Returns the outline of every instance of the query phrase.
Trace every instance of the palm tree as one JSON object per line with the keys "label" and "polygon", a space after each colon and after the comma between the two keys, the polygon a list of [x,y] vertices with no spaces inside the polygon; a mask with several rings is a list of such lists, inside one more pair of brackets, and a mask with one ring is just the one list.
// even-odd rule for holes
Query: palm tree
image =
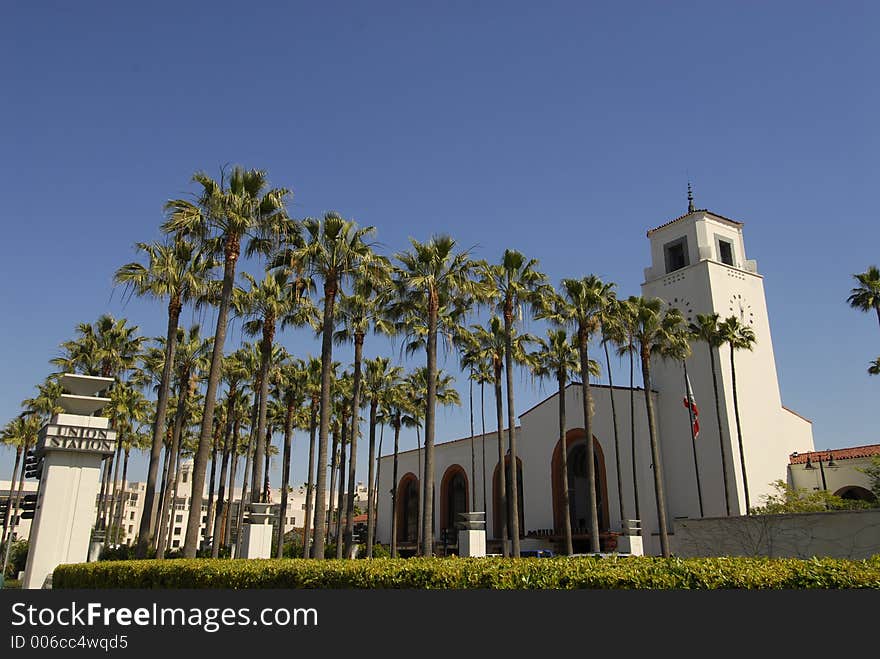
{"label": "palm tree", "polygon": [[[247,292],[237,289],[234,295],[234,302],[236,309],[246,320],[243,326],[244,332],[249,336],[261,335],[260,348],[260,388],[258,393],[259,407],[256,431],[257,437],[263,437],[265,432],[268,401],[269,383],[268,371],[272,360],[273,344],[277,323],[280,321],[287,325],[301,326],[311,318],[311,306],[306,298],[297,298],[298,289],[290,285],[287,273],[281,270],[266,274],[262,282],[257,282],[249,273],[242,273],[243,278],[251,285]],[[257,482],[257,475],[264,457],[263,443],[257,442],[255,454],[253,480]],[[253,487],[251,494],[252,502],[257,503],[261,501],[260,491]]]}
{"label": "palm tree", "polygon": [[515,476],[517,461],[515,427],[515,412],[513,386],[513,339],[516,320],[522,317],[522,305],[527,304],[537,306],[547,278],[544,274],[537,270],[538,263],[537,259],[528,259],[521,253],[515,250],[505,249],[500,264],[485,266],[483,270],[484,283],[491,294],[497,301],[497,311],[503,319],[504,324],[508,438],[511,468],[514,472],[510,479],[511,489],[509,500],[513,556],[520,556],[520,537],[518,499],[518,480]]}
{"label": "palm tree", "polygon": [[[110,528],[117,517],[117,510],[120,505],[118,488],[119,472],[119,462],[124,453],[126,458],[125,467],[127,472],[127,458],[132,444],[135,440],[135,425],[144,422],[152,407],[140,391],[128,382],[116,383],[110,393],[110,402],[104,412],[116,430],[118,438],[116,456],[117,463],[114,473],[113,489],[111,495],[111,504],[107,510],[108,517],[104,527]],[[127,473],[123,473],[122,488],[124,492]],[[119,530],[117,525],[115,529],[117,543]]]}
{"label": "palm tree", "polygon": [[194,411],[192,408],[197,394],[198,380],[208,365],[208,356],[212,349],[213,339],[203,339],[200,334],[200,326],[196,324],[186,330],[178,329],[174,368],[177,394],[175,415],[173,421],[168,477],[160,502],[156,537],[155,535],[156,551],[155,556],[161,559],[164,555],[164,535],[167,527],[166,514],[170,502],[173,506],[173,500],[169,501],[171,484],[176,480],[178,458],[180,451],[180,439]]}
{"label": "palm tree", "polygon": [[485,405],[484,389],[486,384],[494,382],[494,372],[491,364],[484,359],[478,359],[474,365],[470,378],[480,385],[481,429],[481,474],[482,496],[482,510],[485,515],[487,500],[486,481],[485,477],[486,471],[486,438]]}
{"label": "palm tree", "polygon": [[[505,557],[510,556],[509,536],[508,532],[509,528],[511,509],[508,503],[507,483],[509,474],[505,465],[505,455],[503,439],[504,418],[503,413],[502,377],[505,366],[505,357],[507,349],[507,338],[501,319],[494,314],[486,326],[472,325],[470,334],[476,359],[485,364],[491,364],[491,381],[494,387],[496,410],[498,465],[501,475],[499,479],[499,509],[495,514],[500,515],[500,530],[502,545],[502,552]],[[528,358],[526,351],[527,344],[535,340],[531,335],[517,335],[514,330],[512,345],[512,355],[516,363],[526,363]]]}
{"label": "palm tree", "polygon": [[[22,455],[35,446],[41,423],[40,415],[23,413],[8,422],[0,432],[0,442],[15,448],[16,456],[9,491],[10,493],[8,511],[4,518],[0,546],[7,548],[7,531],[11,534],[14,528],[10,527],[9,522],[16,517],[16,510],[19,504],[20,494],[20,486],[18,495],[13,498],[13,494],[16,490],[16,484]],[[21,481],[23,484],[24,474],[22,469]]]}
{"label": "palm tree", "polygon": [[277,395],[284,407],[282,473],[278,539],[276,549],[276,558],[283,558],[284,530],[287,510],[288,488],[290,478],[291,442],[295,418],[305,400],[306,391],[305,382],[307,375],[305,364],[302,360],[292,360],[282,364],[275,384]]}
{"label": "palm tree", "polygon": [[280,267],[290,263],[297,263],[308,276],[319,278],[323,281],[324,305],[322,323],[322,353],[321,396],[318,455],[318,469],[316,487],[314,557],[324,559],[325,538],[322,530],[326,521],[326,469],[331,406],[330,396],[331,391],[332,342],[334,327],[335,302],[337,295],[346,282],[358,275],[362,276],[381,267],[380,261],[366,240],[374,231],[373,227],[358,228],[353,221],[346,220],[336,213],[330,212],[324,215],[323,221],[311,218],[303,220],[304,242],[282,251],[269,265]]}
{"label": "palm tree", "polygon": [[193,465],[192,496],[183,551],[184,557],[193,558],[196,553],[206,470],[212,444],[214,413],[216,394],[220,379],[228,316],[235,278],[236,265],[241,251],[241,240],[247,237],[246,254],[268,253],[282,233],[295,233],[285,211],[285,199],[291,193],[285,188],[268,189],[265,171],[234,167],[227,183],[225,171],[218,182],[199,171],[192,178],[202,188],[195,203],[182,199],[170,201],[165,205],[170,217],[162,226],[164,232],[193,236],[208,253],[224,254],[224,274],[218,309],[217,322],[198,445]]}
{"label": "palm tree", "polygon": [[725,448],[720,410],[720,401],[718,389],[715,356],[715,350],[720,348],[723,343],[719,331],[719,316],[716,312],[712,314],[697,314],[695,323],[690,325],[690,331],[693,339],[706,342],[709,352],[712,375],[714,399],[719,440],[726,516],[730,516],[730,500]]}
{"label": "palm tree", "polygon": [[880,357],[879,357],[869,364],[868,371],[869,375],[880,375]]}
{"label": "palm tree", "polygon": [[750,503],[741,426],[740,420],[734,355],[736,350],[752,350],[756,341],[755,333],[751,328],[743,324],[734,315],[720,323],[719,328],[720,339],[729,346],[734,407],[744,491],[746,514],[750,515]]}
{"label": "palm tree", "polygon": [[481,290],[474,277],[476,265],[467,251],[455,253],[456,242],[449,236],[434,236],[425,244],[410,238],[412,250],[395,255],[400,264],[394,273],[398,294],[396,317],[405,318],[420,312],[427,325],[425,336],[427,384],[425,427],[425,474],[422,523],[423,554],[433,555],[433,496],[434,480],[433,469],[434,455],[437,369],[437,337],[441,314],[459,311],[465,300]]}
{"label": "palm tree", "polygon": [[689,327],[683,326],[670,333],[663,355],[666,359],[678,361],[682,364],[684,381],[685,400],[687,404],[689,419],[690,436],[697,494],[700,517],[704,516],[701,481],[696,446],[696,436],[694,428],[694,411],[690,403],[691,392],[687,366],[687,360],[692,354],[691,342],[692,335]]}
{"label": "palm tree", "polygon": [[637,453],[635,419],[634,363],[637,350],[635,335],[636,310],[638,298],[631,295],[627,300],[619,301],[617,311],[620,333],[616,339],[618,343],[618,348],[617,352],[619,356],[627,355],[629,359],[629,381],[631,448],[631,464],[634,501],[635,520],[641,520],[638,484]]}
{"label": "palm tree", "polygon": [[373,524],[376,514],[374,503],[374,483],[375,433],[380,403],[387,392],[399,383],[402,373],[401,366],[390,366],[390,358],[377,357],[365,361],[366,366],[364,380],[365,391],[369,404],[370,411],[369,415],[368,498],[366,552],[367,558],[372,558],[374,537],[374,531]]}
{"label": "palm tree", "polygon": [[210,534],[212,540],[211,545],[212,557],[216,559],[219,555],[220,547],[224,542],[223,524],[227,514],[225,506],[226,481],[230,458],[235,461],[237,457],[238,433],[237,428],[240,423],[242,413],[240,402],[243,393],[240,387],[247,375],[242,359],[242,353],[239,351],[224,357],[223,379],[227,386],[227,394],[222,404],[224,408],[226,426],[224,432],[216,511],[213,518],[213,524],[210,530],[206,525],[206,534]]}
{"label": "palm tree", "polygon": [[538,315],[547,318],[555,324],[564,327],[570,327],[575,331],[576,343],[581,363],[583,414],[584,418],[588,489],[588,508],[590,519],[590,538],[591,552],[598,553],[600,549],[593,434],[592,429],[593,405],[589,374],[589,344],[593,335],[600,327],[601,314],[608,288],[598,277],[591,275],[580,279],[562,279],[562,295],[548,296],[547,299],[553,301],[552,308],[545,307]]}
{"label": "palm tree", "polygon": [[654,485],[662,555],[667,558],[670,556],[668,537],[665,494],[660,457],[659,441],[652,395],[651,360],[653,356],[664,356],[669,354],[669,347],[675,333],[682,327],[683,318],[677,309],[671,308],[662,313],[663,301],[658,298],[647,299],[639,298],[635,303],[635,328],[634,335],[641,361],[652,458]]}
{"label": "palm tree", "polygon": [[397,506],[399,439],[402,427],[416,425],[416,420],[412,414],[415,406],[411,396],[410,375],[392,384],[386,393],[384,402],[388,409],[388,422],[394,430],[394,440],[391,499],[391,558],[398,558],[397,540],[398,532]]}
{"label": "palm tree", "polygon": [[568,342],[565,330],[551,330],[547,332],[547,340],[538,339],[538,350],[529,355],[533,374],[542,379],[556,378],[558,386],[558,404],[559,438],[561,449],[563,528],[566,555],[571,555],[573,551],[567,460],[566,433],[565,390],[569,373],[576,374],[580,372],[579,356],[576,349]]}
{"label": "palm tree", "polygon": [[[116,543],[120,543],[122,539],[121,533],[123,532],[124,496],[126,490],[129,460],[131,450],[145,451],[150,450],[152,436],[142,429],[136,431],[127,435],[120,440],[123,445],[124,454],[122,476],[121,475],[122,489],[122,496],[117,508],[115,516],[115,526],[117,530]],[[152,404],[148,404],[148,407],[152,408]]]}
{"label": "palm tree", "polygon": [[[60,357],[50,360],[53,365],[60,366],[65,373],[78,371],[88,375],[98,375],[102,377],[112,377],[118,382],[124,381],[126,371],[134,367],[138,358],[145,338],[137,335],[138,326],[127,326],[127,320],[123,318],[118,320],[108,314],[104,314],[92,325],[88,323],[80,323],[76,329],[77,337],[61,344],[64,354]],[[104,529],[102,525],[107,513],[107,489],[113,474],[113,459],[105,460],[95,525],[97,529]]]}
{"label": "palm tree", "polygon": [[127,319],[123,318],[117,320],[112,315],[104,314],[94,324],[82,323],[76,326],[77,338],[61,343],[64,355],[49,361],[66,372],[80,372],[87,375],[95,375],[103,377],[112,377],[122,381],[126,371],[133,368],[139,356],[145,337],[137,336],[138,326],[126,326]]}
{"label": "palm tree", "polygon": [[[310,539],[313,527],[313,497],[315,474],[315,436],[317,431],[322,381],[322,365],[320,359],[309,356],[305,368],[306,372],[305,381],[305,393],[310,398],[309,415],[309,434],[310,438],[306,492],[305,524],[304,528],[303,545],[304,558],[309,558],[311,554]],[[337,365],[331,365],[331,372],[334,378]]]}
{"label": "palm tree", "polygon": [[852,275],[860,285],[851,289],[851,293],[847,300],[851,307],[866,312],[875,311],[880,322],[880,269],[876,266],[871,266],[864,273],[860,273]]}
{"label": "palm tree", "polygon": [[150,538],[155,530],[155,521],[151,513],[154,508],[158,470],[165,431],[167,408],[176,346],[177,328],[183,305],[198,298],[205,292],[210,274],[216,264],[212,258],[205,258],[196,252],[194,243],[181,236],[176,236],[171,243],[136,243],[136,249],[147,256],[147,265],[136,262],[128,263],[117,270],[114,279],[116,284],[125,285],[134,295],[168,300],[168,320],[165,344],[164,365],[159,384],[155,418],[153,423],[152,440],[143,510],[140,521],[135,555],[139,558],[146,557]]}
{"label": "palm tree", "polygon": [[627,517],[623,492],[619,434],[609,347],[609,343],[614,342],[619,346],[626,343],[625,332],[622,317],[621,304],[613,290],[614,283],[604,284],[601,294],[602,301],[600,315],[600,325],[601,341],[605,355],[606,370],[609,384],[609,397],[611,405],[615,452],[616,477],[617,483],[619,508],[621,521],[625,526]]}
{"label": "palm tree", "polygon": [[[357,278],[354,283],[352,295],[342,295],[338,309],[343,322],[342,327],[333,335],[337,343],[353,341],[354,347],[353,380],[351,406],[350,452],[348,482],[348,497],[346,501],[346,526],[344,532],[344,556],[350,556],[353,533],[353,511],[356,492],[356,474],[357,442],[360,430],[360,416],[362,376],[363,347],[367,331],[372,327],[387,334],[391,332],[391,324],[384,319],[389,291],[388,286],[390,265],[385,257],[377,256],[375,266]],[[372,476],[372,462],[374,446],[370,446],[370,473]],[[374,441],[374,432],[370,439]]]}

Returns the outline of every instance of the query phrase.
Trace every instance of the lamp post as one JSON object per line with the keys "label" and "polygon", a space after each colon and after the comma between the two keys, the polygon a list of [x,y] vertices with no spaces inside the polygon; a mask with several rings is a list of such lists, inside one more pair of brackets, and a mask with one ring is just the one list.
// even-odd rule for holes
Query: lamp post
{"label": "lamp post", "polygon": [[[822,489],[827,491],[827,485],[824,466],[823,465],[822,454],[817,454],[817,458],[821,479]],[[828,455],[827,466],[830,469],[837,469],[838,465],[834,462],[833,454],[829,453]],[[816,468],[812,463],[810,456],[808,455],[804,470],[815,470]]]}

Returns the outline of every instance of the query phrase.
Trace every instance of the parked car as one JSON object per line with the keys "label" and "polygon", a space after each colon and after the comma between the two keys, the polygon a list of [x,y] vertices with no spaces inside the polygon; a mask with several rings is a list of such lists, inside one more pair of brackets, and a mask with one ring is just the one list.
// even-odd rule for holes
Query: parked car
{"label": "parked car", "polygon": [[524,557],[547,558],[552,557],[555,555],[553,551],[549,549],[526,549],[520,551],[520,556]]}

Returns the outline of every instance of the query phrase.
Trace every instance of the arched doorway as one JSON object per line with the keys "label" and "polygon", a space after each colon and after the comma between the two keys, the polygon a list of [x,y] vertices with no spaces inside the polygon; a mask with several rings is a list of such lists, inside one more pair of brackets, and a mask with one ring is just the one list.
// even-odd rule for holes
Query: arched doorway
{"label": "arched doorway", "polygon": [[[501,526],[502,514],[508,515],[508,534],[510,533],[511,521],[509,514],[509,509],[502,513],[500,497],[500,470],[497,462],[493,475],[493,524],[494,538],[501,539]],[[517,456],[518,513],[520,538],[525,536],[524,513],[524,497],[521,459]],[[509,498],[511,488],[511,481],[510,456],[506,455],[505,460],[506,493]]]}
{"label": "arched doorway", "polygon": [[[590,523],[587,473],[585,433],[583,429],[572,429],[566,433],[565,441],[567,457],[570,515],[573,536],[583,536],[589,533]],[[606,475],[604,455],[600,444],[594,436],[593,441],[597,502],[598,524],[600,532],[609,530],[609,518]],[[560,439],[556,444],[551,461],[551,472],[553,499],[554,527],[557,533],[561,535],[564,524],[564,507],[562,493],[562,443]]]}
{"label": "arched doorway", "polygon": [[846,486],[836,491],[834,494],[844,499],[853,500],[857,500],[869,502],[876,502],[876,497],[872,492],[863,487],[857,486]]}
{"label": "arched doorway", "polygon": [[448,537],[450,542],[454,543],[456,538],[455,525],[458,513],[469,512],[468,484],[466,471],[460,465],[456,464],[449,467],[446,471],[441,482],[441,496],[440,503],[441,513],[440,522],[441,534],[444,529],[449,529]]}
{"label": "arched doorway", "polygon": [[419,506],[419,482],[417,477],[410,472],[404,475],[399,482],[397,493],[397,542],[412,543],[417,542],[418,536]]}

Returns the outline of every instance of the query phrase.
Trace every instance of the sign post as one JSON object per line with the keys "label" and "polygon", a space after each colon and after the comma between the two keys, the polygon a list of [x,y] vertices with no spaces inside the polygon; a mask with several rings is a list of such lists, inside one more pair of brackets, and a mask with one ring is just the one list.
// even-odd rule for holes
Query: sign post
{"label": "sign post", "polygon": [[30,589],[46,587],[48,578],[59,564],[84,562],[88,559],[91,531],[100,484],[102,461],[113,454],[116,448],[116,432],[109,428],[109,419],[93,415],[109,403],[111,399],[95,395],[111,386],[114,379],[64,373],[59,380],[65,391],[57,402],[65,411],[54,415],[40,431],[35,453],[40,465],[39,475],[40,483],[34,508],[23,587]]}

